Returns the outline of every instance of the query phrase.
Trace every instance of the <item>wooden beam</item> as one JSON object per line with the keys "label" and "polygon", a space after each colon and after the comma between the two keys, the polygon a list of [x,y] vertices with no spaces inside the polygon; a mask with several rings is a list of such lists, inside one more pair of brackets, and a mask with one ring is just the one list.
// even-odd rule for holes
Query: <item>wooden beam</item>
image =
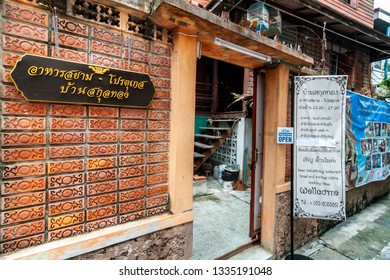
{"label": "wooden beam", "polygon": [[297,65],[308,66],[314,64],[313,58],[303,54],[270,38],[260,35],[247,28],[231,22],[185,1],[173,0],[156,0],[149,18],[157,24],[168,29],[174,29],[180,27],[184,33],[198,34],[198,41],[202,43],[202,55],[219,60],[225,61],[236,65],[252,69],[263,67],[268,61],[253,57],[249,53],[244,53],[215,44],[215,38],[217,37],[258,53],[267,55],[274,59]]}
{"label": "wooden beam", "polygon": [[265,97],[264,128],[264,143],[262,198],[261,231],[261,245],[265,248],[274,253],[275,244],[276,208],[276,203],[277,187],[285,183],[286,149],[286,145],[277,144],[277,128],[286,126],[287,122],[288,87],[289,77],[289,67],[284,64],[279,64],[276,68],[265,71]]}

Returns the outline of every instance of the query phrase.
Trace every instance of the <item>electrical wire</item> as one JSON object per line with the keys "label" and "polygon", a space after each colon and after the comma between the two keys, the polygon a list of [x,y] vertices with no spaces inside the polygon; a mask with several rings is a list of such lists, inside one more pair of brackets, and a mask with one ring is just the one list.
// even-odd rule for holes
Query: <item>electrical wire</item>
{"label": "electrical wire", "polygon": [[[367,47],[382,53],[386,54],[390,56],[390,52],[385,51],[369,45],[365,43],[359,41],[348,37],[348,36],[342,34],[327,28],[325,28],[325,30],[344,38],[349,40]],[[323,29],[324,27],[299,16],[293,14],[271,4],[267,3],[265,4],[267,5],[274,8],[279,10],[286,14],[299,19],[303,21],[319,28]]]}
{"label": "electrical wire", "polygon": [[[377,51],[388,55],[390,56],[390,52],[385,51],[372,46],[355,39],[353,39],[347,36],[333,30],[326,28],[325,27],[310,21],[306,19],[289,12],[285,10],[275,6],[267,2],[262,1],[265,5],[269,6],[291,16],[301,20],[312,25],[334,34],[356,43]],[[225,1],[223,0],[219,0],[213,8],[215,9],[217,5]],[[241,1],[240,1],[236,4],[238,5]],[[230,10],[234,9],[234,7]],[[210,11],[212,11],[211,8]]]}

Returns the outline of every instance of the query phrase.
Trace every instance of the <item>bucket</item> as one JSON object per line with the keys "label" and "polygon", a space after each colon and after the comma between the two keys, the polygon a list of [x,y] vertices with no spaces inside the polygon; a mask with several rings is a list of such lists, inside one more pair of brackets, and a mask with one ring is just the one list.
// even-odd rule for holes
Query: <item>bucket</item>
{"label": "bucket", "polygon": [[231,181],[236,181],[238,177],[239,170],[237,165],[228,165],[222,170],[222,174],[221,179],[224,181],[233,182]]}
{"label": "bucket", "polygon": [[219,164],[218,173],[218,179],[221,179],[222,175],[222,171],[225,169],[226,165],[227,164],[221,164],[220,166]]}

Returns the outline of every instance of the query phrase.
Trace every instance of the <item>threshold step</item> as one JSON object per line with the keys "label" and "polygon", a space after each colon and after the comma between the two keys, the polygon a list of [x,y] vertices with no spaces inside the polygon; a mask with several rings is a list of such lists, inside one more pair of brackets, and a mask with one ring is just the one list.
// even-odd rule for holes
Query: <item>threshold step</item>
{"label": "threshold step", "polygon": [[194,158],[202,158],[207,157],[205,155],[195,152],[194,153]]}
{"label": "threshold step", "polygon": [[210,139],[219,139],[223,138],[221,136],[217,136],[204,134],[195,134],[195,137],[200,137]]}
{"label": "threshold step", "polygon": [[214,148],[214,146],[205,144],[204,143],[194,142],[194,146],[197,147],[204,149],[210,149]]}

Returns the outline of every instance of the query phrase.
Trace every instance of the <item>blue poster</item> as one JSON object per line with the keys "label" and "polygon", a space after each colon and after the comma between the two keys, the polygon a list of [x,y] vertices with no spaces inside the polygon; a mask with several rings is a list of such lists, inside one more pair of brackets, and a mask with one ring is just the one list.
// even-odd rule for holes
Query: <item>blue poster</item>
{"label": "blue poster", "polygon": [[362,186],[368,183],[381,180],[385,180],[390,174],[390,150],[389,146],[390,132],[390,104],[385,102],[374,99],[349,91],[347,92],[346,111],[346,180],[347,189]]}

